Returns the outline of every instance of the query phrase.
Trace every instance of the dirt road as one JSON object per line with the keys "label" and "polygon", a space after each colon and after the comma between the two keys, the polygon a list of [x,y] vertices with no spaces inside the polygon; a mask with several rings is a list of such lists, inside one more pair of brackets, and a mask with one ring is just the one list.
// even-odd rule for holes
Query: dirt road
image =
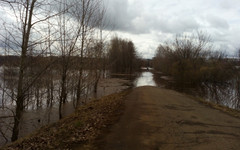
{"label": "dirt road", "polygon": [[174,91],[152,87],[141,87],[133,90],[127,97],[125,110],[118,123],[117,123],[110,129],[110,133],[106,136],[100,149],[115,150],[168,150],[172,149],[187,150],[193,149],[194,150],[240,150],[240,120],[222,112],[204,105],[199,102],[192,99],[187,96],[181,94]]}

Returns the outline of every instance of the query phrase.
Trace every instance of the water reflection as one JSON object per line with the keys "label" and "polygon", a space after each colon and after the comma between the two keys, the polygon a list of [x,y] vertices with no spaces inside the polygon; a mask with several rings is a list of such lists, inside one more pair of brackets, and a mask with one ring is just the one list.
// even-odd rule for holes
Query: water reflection
{"label": "water reflection", "polygon": [[134,82],[135,87],[146,86],[155,86],[157,85],[154,80],[153,77],[153,73],[149,72],[142,72],[140,75]]}
{"label": "water reflection", "polygon": [[[34,104],[24,111],[23,114],[22,118],[20,121],[19,133],[19,137],[23,137],[30,134],[31,133],[37,129],[41,128],[41,127],[50,123],[53,123],[59,120],[59,107],[57,102],[53,102],[53,105],[50,107],[46,107],[45,104],[44,97],[43,99],[43,103],[42,107],[32,109],[33,106],[35,106]],[[131,85],[129,80],[125,80],[116,78],[108,78],[104,79],[100,79],[97,90],[97,94],[92,93],[93,89],[90,89],[89,95],[84,99],[83,97],[82,105],[88,102],[89,102],[93,99],[98,98],[118,92],[128,88]],[[11,116],[13,112],[11,110],[9,105],[7,110],[7,108],[1,108],[0,104],[0,143],[0,147],[9,142],[10,142],[11,137],[12,133],[13,117],[7,118],[1,118],[3,116]],[[73,113],[75,109],[74,106],[73,101],[69,101],[62,105],[62,113],[63,117],[67,116],[72,113]],[[1,87],[0,89],[0,103],[1,105],[2,104],[1,97],[2,99],[1,92]],[[72,99],[70,95],[69,100]],[[13,109],[14,107],[15,106],[10,107]],[[1,85],[1,81],[0,79],[0,83]]]}
{"label": "water reflection", "polygon": [[167,88],[168,89],[172,89],[182,93],[186,93],[187,94],[192,95],[195,97],[199,97],[211,102],[221,105],[226,106],[230,108],[240,110],[240,82],[238,78],[224,83],[201,83],[198,85],[185,84],[181,83],[180,84],[175,82],[169,77],[162,75],[164,74],[159,73],[155,73],[154,75],[154,79],[159,87]]}

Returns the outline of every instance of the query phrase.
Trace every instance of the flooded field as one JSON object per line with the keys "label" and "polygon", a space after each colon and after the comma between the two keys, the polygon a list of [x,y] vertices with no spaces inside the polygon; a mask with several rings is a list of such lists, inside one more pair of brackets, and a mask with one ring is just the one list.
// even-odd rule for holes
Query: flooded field
{"label": "flooded field", "polygon": [[[59,105],[57,101],[53,102],[51,107],[47,107],[46,104],[46,99],[44,102],[44,97],[42,97],[43,101],[40,108],[39,106],[38,108],[33,104],[34,105],[30,105],[27,107],[29,108],[24,111],[22,119],[20,123],[19,137],[23,137],[30,134],[31,133],[45,125],[52,123],[53,123],[59,120]],[[100,80],[98,84],[97,93],[94,93],[92,89],[89,90],[92,92],[88,92],[88,96],[83,98],[81,106],[85,104],[83,103],[87,103],[94,99],[100,98],[104,96],[119,92],[130,87],[131,85],[131,81],[129,80],[117,78],[109,77],[101,79]],[[11,141],[12,128],[13,122],[13,117],[8,117],[11,116],[14,110],[15,104],[14,102],[9,102],[5,104],[5,107],[0,108],[0,147],[5,144]],[[75,108],[75,106],[74,101],[69,100],[63,105],[62,110],[63,117],[65,117],[74,112]],[[71,94],[69,98],[70,100],[71,98]],[[0,101],[1,103],[2,101],[0,97]],[[0,103],[0,107],[1,106],[3,105]],[[55,95],[56,97],[57,99],[57,95]]]}

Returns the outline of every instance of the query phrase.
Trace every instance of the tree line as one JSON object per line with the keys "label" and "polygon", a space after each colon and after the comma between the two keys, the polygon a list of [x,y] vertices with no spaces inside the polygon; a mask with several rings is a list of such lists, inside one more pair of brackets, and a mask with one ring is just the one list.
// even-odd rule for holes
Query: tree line
{"label": "tree line", "polygon": [[229,80],[233,77],[234,73],[234,65],[232,65],[233,62],[225,57],[226,56],[223,52],[217,51],[213,51],[213,46],[211,42],[210,36],[201,32],[197,32],[199,33],[194,33],[190,35],[180,35],[176,36],[175,40],[164,44],[160,44],[153,60],[154,66],[155,69],[160,71],[165,74],[172,76],[178,83],[191,84],[198,84],[204,82],[218,83],[222,83]]}
{"label": "tree line", "polygon": [[141,67],[139,62],[141,61],[141,60],[136,51],[136,49],[132,41],[127,40],[116,37],[115,37],[111,39],[111,40],[109,48],[109,56],[110,68],[112,72],[119,73],[132,73],[137,70]]}

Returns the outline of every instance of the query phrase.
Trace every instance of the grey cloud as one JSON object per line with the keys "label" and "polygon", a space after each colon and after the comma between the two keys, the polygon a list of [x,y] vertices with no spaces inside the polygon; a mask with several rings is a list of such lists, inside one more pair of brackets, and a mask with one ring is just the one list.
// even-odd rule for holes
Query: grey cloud
{"label": "grey cloud", "polygon": [[[158,42],[163,42],[167,39],[172,39],[176,34],[186,32],[190,32],[194,30],[200,30],[208,32],[211,36],[214,43],[218,44],[222,48],[229,48],[232,52],[234,47],[239,42],[238,40],[240,37],[236,34],[238,30],[240,22],[239,21],[239,17],[240,13],[239,9],[240,1],[238,0],[221,0],[221,3],[217,0],[196,0],[192,1],[186,0],[176,0],[172,1],[166,0],[150,0],[146,1],[142,0],[107,0],[109,1],[107,9],[108,21],[111,22],[109,28],[123,33],[127,33],[126,36],[129,37],[129,34],[136,35],[140,34],[147,35],[152,35],[148,37],[150,40],[154,40]],[[148,49],[147,46],[144,47],[138,44],[139,49]],[[149,49],[153,49],[154,45],[153,47],[149,48]],[[237,28],[233,28],[234,25]],[[146,38],[146,42],[149,41]]]}
{"label": "grey cloud", "polygon": [[157,29],[165,33],[180,33],[194,30],[195,28],[195,30],[199,28],[200,27],[196,20],[193,18],[187,18],[189,17],[183,18],[176,18],[178,17],[171,19],[160,20],[159,24],[158,22],[159,28]]}
{"label": "grey cloud", "polygon": [[[121,31],[128,32],[136,34],[143,34],[150,33],[151,30],[155,30],[168,33],[179,33],[187,31],[190,31],[194,29],[199,28],[199,24],[198,23],[194,18],[186,16],[174,16],[176,17],[168,16],[158,17],[158,14],[154,13],[152,13],[150,9],[143,9],[144,5],[143,3],[134,3],[131,6],[127,0],[120,0],[122,1],[115,0],[111,0],[108,4],[107,11],[106,16],[107,14],[108,20],[106,21],[110,22],[110,26],[107,27],[107,29],[112,29],[112,28],[117,31]],[[161,13],[160,11],[159,9],[159,13]]]}
{"label": "grey cloud", "polygon": [[240,2],[239,0],[222,0],[219,4],[219,6],[223,9],[230,10],[234,8],[239,8]]}
{"label": "grey cloud", "polygon": [[228,29],[229,27],[229,25],[227,21],[219,17],[211,15],[210,15],[208,16],[207,16],[206,20],[207,18],[207,20],[211,26],[212,27],[217,28],[221,28]]}
{"label": "grey cloud", "polygon": [[131,29],[131,24],[129,24],[132,19],[132,17],[128,9],[129,8],[128,1],[126,0],[109,0],[104,3],[108,3],[106,5],[106,22],[107,24],[106,29],[110,29],[121,31],[127,31]]}

